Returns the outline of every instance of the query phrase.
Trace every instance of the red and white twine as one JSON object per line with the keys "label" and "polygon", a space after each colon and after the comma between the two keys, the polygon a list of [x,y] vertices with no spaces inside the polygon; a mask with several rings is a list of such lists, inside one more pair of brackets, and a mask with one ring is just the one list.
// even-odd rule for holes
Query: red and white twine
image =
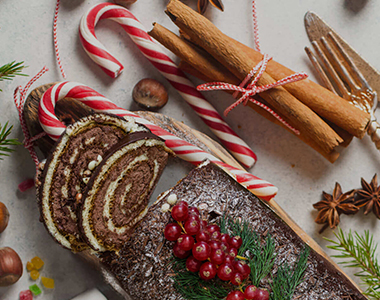
{"label": "red and white twine", "polygon": [[58,32],[57,34],[58,28],[58,16],[60,4],[60,0],[57,0],[56,5],[54,17],[53,31],[54,43],[55,52],[56,58],[61,74],[64,79],[66,79],[66,75],[63,67],[59,51],[58,38]]}
{"label": "red and white twine", "polygon": [[[224,113],[226,115],[240,104],[247,105],[248,101],[249,101],[259,106],[264,109],[270,113],[278,120],[296,134],[300,132],[284,120],[275,112],[271,109],[262,103],[254,99],[253,96],[257,94],[268,90],[272,88],[280,86],[307,78],[307,73],[297,73],[270,84],[263,86],[257,86],[256,84],[266,69],[268,62],[272,59],[265,53],[262,61],[252,69],[250,73],[245,78],[240,86],[237,86],[232,84],[220,82],[215,82],[203,84],[198,86],[198,91],[207,91],[224,90],[235,91],[234,96],[239,93],[243,94],[240,98],[226,109]],[[245,88],[243,87],[253,78],[254,78],[252,82]]]}
{"label": "red and white twine", "polygon": [[35,164],[37,170],[38,170],[39,160],[34,148],[33,142],[46,135],[46,132],[43,132],[33,137],[30,136],[24,117],[24,108],[26,96],[29,89],[42,75],[48,71],[48,68],[45,66],[28,82],[23,89],[22,86],[17,87],[14,92],[14,102],[18,112],[19,119],[23,133],[24,137],[23,145],[29,152]]}
{"label": "red and white twine", "polygon": [[257,1],[253,0],[252,3],[252,7],[253,23],[254,39],[255,45],[255,49],[259,52],[261,52],[259,37],[258,19],[257,15],[256,2]]}
{"label": "red and white twine", "polygon": [[[222,82],[213,82],[200,85],[196,88],[200,91],[209,91],[222,90],[235,91],[233,97],[238,100],[225,110],[224,114],[226,117],[228,113],[242,103],[245,107],[249,101],[260,107],[268,112],[285,126],[299,136],[300,132],[292,126],[281,117],[273,110],[261,102],[253,98],[253,96],[270,89],[290,83],[305,79],[309,76],[303,72],[296,73],[270,84],[263,86],[258,86],[256,85],[258,81],[264,73],[268,63],[272,58],[265,54],[264,55],[262,61],[252,69],[239,86]],[[255,49],[261,53],[260,46],[258,24],[256,4],[255,0],[253,0],[252,3],[253,27],[254,33]],[[254,79],[246,88],[244,88],[253,77]],[[241,97],[237,99],[239,93],[243,93]]]}

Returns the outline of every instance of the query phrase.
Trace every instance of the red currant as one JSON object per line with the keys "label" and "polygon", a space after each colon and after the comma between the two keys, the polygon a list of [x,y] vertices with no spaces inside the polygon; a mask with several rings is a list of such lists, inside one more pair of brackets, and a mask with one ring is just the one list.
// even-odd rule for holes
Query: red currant
{"label": "red currant", "polygon": [[187,219],[188,215],[188,208],[186,205],[182,204],[176,204],[172,209],[171,214],[174,220],[179,221],[183,221]]}
{"label": "red currant", "polygon": [[220,265],[217,271],[217,274],[220,279],[224,281],[227,281],[231,279],[234,272],[233,266],[231,264],[227,264],[225,263],[221,265]]}
{"label": "red currant", "polygon": [[213,263],[209,262],[204,262],[200,268],[199,275],[203,280],[210,280],[214,278],[216,276],[217,270],[216,266]]}
{"label": "red currant", "polygon": [[217,225],[209,225],[206,227],[208,232],[211,234],[216,231],[219,231],[220,233],[220,227]]}
{"label": "red currant", "polygon": [[256,298],[254,299],[261,300],[269,300],[269,292],[267,290],[263,289],[259,289],[257,292]]}
{"label": "red currant", "polygon": [[221,243],[218,241],[212,240],[208,242],[208,243],[211,248],[212,249],[216,249],[214,250],[218,249],[221,249]]}
{"label": "red currant", "polygon": [[179,243],[176,243],[173,248],[173,252],[174,256],[175,256],[181,259],[184,259],[190,256],[191,252],[192,251],[185,251],[181,249],[180,248],[178,244]]}
{"label": "red currant", "polygon": [[199,271],[202,264],[202,262],[198,260],[197,260],[192,256],[191,256],[187,259],[186,264],[186,269],[192,272],[197,272]]}
{"label": "red currant", "polygon": [[244,299],[244,295],[241,291],[235,290],[237,291],[231,291],[228,295],[226,299],[227,300],[244,300],[245,298]]}
{"label": "red currant", "polygon": [[176,204],[179,205],[183,205],[187,207],[188,207],[188,203],[185,201],[180,201]]}
{"label": "red currant", "polygon": [[230,246],[224,242],[221,242],[221,248],[226,254],[230,248]]}
{"label": "red currant", "polygon": [[193,247],[192,251],[193,255],[197,260],[202,261],[208,259],[211,253],[211,247],[206,243],[201,241],[201,242],[196,243]]}
{"label": "red currant", "polygon": [[249,285],[245,290],[244,295],[245,299],[251,300],[254,299],[258,299],[256,298],[258,290],[256,286],[252,285]]}
{"label": "red currant", "polygon": [[244,279],[248,278],[251,272],[251,269],[248,264],[247,265],[245,261],[235,261],[233,264],[235,270],[240,273],[243,277],[243,279]]}
{"label": "red currant", "polygon": [[242,243],[242,241],[241,237],[237,236],[233,237],[232,237],[229,244],[230,244],[231,247],[238,249],[241,247]]}
{"label": "red currant", "polygon": [[233,265],[234,261],[235,263],[235,258],[231,257],[233,256],[227,255],[225,257],[225,263]]}
{"label": "red currant", "polygon": [[227,252],[227,254],[234,258],[238,255],[238,250],[235,248],[230,248]]}
{"label": "red currant", "polygon": [[234,273],[231,279],[231,283],[234,285],[238,286],[242,284],[243,280],[244,280],[242,274],[238,272],[237,272],[235,273]]}
{"label": "red currant", "polygon": [[222,234],[220,240],[220,241],[224,243],[229,244],[230,240],[230,236],[227,234]]}
{"label": "red currant", "polygon": [[191,236],[187,234],[183,234],[178,238],[177,243],[180,249],[186,251],[192,250],[192,249],[194,245],[194,238]]}
{"label": "red currant", "polygon": [[218,231],[216,231],[212,233],[211,236],[211,240],[215,240],[219,241],[221,237],[221,233]]}
{"label": "red currant", "polygon": [[201,220],[201,228],[205,230],[207,228],[208,224],[209,223],[205,220]]}
{"label": "red currant", "polygon": [[196,236],[196,238],[197,242],[204,241],[204,242],[208,242],[210,239],[210,234],[206,231],[199,231]]}
{"label": "red currant", "polygon": [[181,234],[182,230],[180,226],[176,223],[170,223],[165,227],[165,231],[164,234],[166,239],[170,241],[176,241],[179,237]]}
{"label": "red currant", "polygon": [[225,256],[226,256],[224,252],[220,249],[212,249],[210,257],[211,262],[212,262],[217,265],[220,265],[224,263],[225,261]]}
{"label": "red currant", "polygon": [[195,207],[189,207],[189,215],[191,216],[195,216],[199,217],[200,214],[198,209]]}
{"label": "red currant", "polygon": [[184,227],[186,232],[191,235],[196,235],[200,230],[200,226],[199,217],[198,220],[194,218],[188,218],[188,219],[185,223]]}

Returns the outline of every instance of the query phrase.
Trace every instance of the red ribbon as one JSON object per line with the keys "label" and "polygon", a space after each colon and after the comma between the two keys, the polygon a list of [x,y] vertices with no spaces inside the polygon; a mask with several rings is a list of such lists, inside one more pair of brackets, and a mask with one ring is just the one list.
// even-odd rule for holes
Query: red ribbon
{"label": "red ribbon", "polygon": [[[200,85],[196,88],[200,91],[209,91],[222,90],[235,91],[234,95],[235,99],[239,93],[243,94],[240,98],[226,109],[224,113],[225,117],[232,110],[242,103],[245,107],[249,101],[261,107],[267,111],[296,134],[298,135],[299,131],[293,127],[283,119],[275,112],[264,104],[254,99],[253,96],[273,88],[304,79],[309,76],[305,73],[296,73],[290,76],[286,77],[271,84],[260,86],[256,85],[266,68],[268,63],[272,58],[265,54],[264,55],[263,60],[253,68],[240,85],[240,86],[222,82],[213,82]],[[244,86],[253,78],[252,82],[246,87]]]}

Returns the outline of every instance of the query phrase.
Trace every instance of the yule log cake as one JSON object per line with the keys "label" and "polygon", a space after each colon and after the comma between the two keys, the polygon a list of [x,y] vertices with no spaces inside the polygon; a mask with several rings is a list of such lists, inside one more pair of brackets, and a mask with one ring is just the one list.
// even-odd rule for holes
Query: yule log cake
{"label": "yule log cake", "polygon": [[[267,205],[238,183],[224,171],[215,165],[207,162],[194,170],[174,187],[162,195],[157,202],[150,207],[147,214],[136,226],[130,238],[117,253],[112,251],[98,254],[101,262],[118,280],[120,284],[133,299],[225,299],[228,291],[235,286],[215,278],[210,281],[204,281],[205,286],[199,285],[198,273],[189,274],[185,266],[186,257],[189,253],[178,253],[184,256],[182,260],[173,256],[175,242],[166,240],[164,233],[166,226],[175,221],[167,210],[169,202],[172,206],[176,200],[188,202],[188,207],[197,207],[202,217],[210,223],[218,224],[222,228],[227,216],[234,230],[247,237],[247,228],[251,228],[257,235],[258,248],[263,247],[263,252],[270,253],[270,243],[273,247],[273,260],[268,260],[269,272],[263,279],[255,278],[254,274],[260,273],[256,268],[259,260],[243,251],[238,254],[257,262],[251,265],[251,275],[247,282],[255,282],[261,288],[266,288],[271,293],[276,290],[277,296],[271,294],[271,299],[335,300],[348,299],[354,300],[367,299],[346,276],[342,274],[326,259],[308,247],[294,231]],[[301,258],[306,251],[310,251],[304,262],[304,271],[292,297],[287,295],[286,284],[294,274],[285,272],[300,264]],[[200,297],[197,293],[208,293],[204,298]],[[225,287],[225,291],[220,291],[220,287]],[[218,288],[211,290],[209,286]],[[240,228],[244,222],[244,229]]]}
{"label": "yule log cake", "polygon": [[[106,173],[111,172],[109,176],[104,176],[105,181],[97,180],[96,184],[110,183],[111,176],[118,176],[118,182],[120,189],[113,189],[113,200],[107,202],[108,214],[115,214],[117,219],[114,231],[120,230],[127,231],[132,224],[134,219],[146,210],[147,202],[161,172],[166,164],[169,151],[161,140],[151,134],[146,127],[136,124],[133,119],[126,119],[111,115],[103,114],[95,114],[81,119],[68,127],[57,142],[38,177],[37,184],[37,193],[41,214],[41,218],[52,237],[63,246],[75,252],[89,248],[82,235],[79,226],[79,221],[86,192],[86,188],[90,181],[92,187],[95,181],[91,180],[97,172],[99,165],[107,167]],[[146,174],[137,182],[146,188],[140,195],[132,194],[134,200],[130,201],[130,194],[126,189],[125,183],[128,176],[142,170]],[[123,148],[124,144],[129,144],[128,150],[119,157],[112,156],[114,153]],[[97,208],[104,209],[95,198],[95,204],[89,205],[95,208],[90,217],[98,215]],[[128,167],[128,156],[132,157],[129,161],[134,166],[123,173],[123,168]],[[141,152],[150,149],[143,159]],[[141,157],[140,161],[132,161],[137,157]],[[97,197],[97,191],[90,190]],[[156,161],[152,155],[158,155]],[[155,152],[149,148],[157,148]],[[131,207],[130,202],[136,206]],[[124,186],[124,192],[120,191]],[[145,162],[151,160],[149,164]],[[115,203],[115,207],[110,207]]]}

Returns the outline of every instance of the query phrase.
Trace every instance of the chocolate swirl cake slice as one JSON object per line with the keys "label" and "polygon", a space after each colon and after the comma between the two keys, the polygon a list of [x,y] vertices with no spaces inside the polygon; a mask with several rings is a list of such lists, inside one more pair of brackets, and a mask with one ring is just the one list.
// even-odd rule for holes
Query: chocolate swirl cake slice
{"label": "chocolate swirl cake slice", "polygon": [[170,151],[162,140],[148,132],[137,132],[129,135],[113,148],[110,153],[101,163],[91,178],[86,189],[80,216],[80,229],[88,245],[96,251],[119,250],[129,238],[132,227],[146,214],[150,196],[167,162]]}
{"label": "chocolate swirl cake slice", "polygon": [[[173,285],[172,277],[174,273],[171,265],[174,242],[167,241],[164,236],[165,225],[173,221],[169,212],[162,212],[163,204],[174,198],[188,202],[190,206],[195,206],[209,216],[209,221],[216,223],[225,211],[234,219],[241,218],[250,222],[257,233],[262,237],[270,234],[275,242],[277,254],[272,272],[274,276],[278,266],[286,262],[293,264],[305,247],[304,241],[265,203],[260,200],[217,166],[210,163],[206,163],[195,169],[172,189],[162,195],[159,200],[149,208],[147,215],[137,224],[130,238],[118,252],[110,251],[99,255],[100,261],[118,280],[123,289],[130,295],[132,299],[147,300],[155,299],[168,300],[183,299]],[[339,300],[343,299],[360,300],[367,299],[351,281],[322,256],[311,249],[303,282],[296,288],[293,299],[312,300]],[[270,275],[261,281],[261,287],[271,290]]]}
{"label": "chocolate swirl cake slice", "polygon": [[124,119],[116,116],[104,114],[95,114],[81,119],[68,127],[57,142],[45,165],[44,169],[40,178],[41,184],[38,189],[38,197],[42,219],[47,229],[54,239],[64,247],[77,252],[89,247],[81,239],[78,227],[77,211],[81,204],[83,197],[83,192],[92,174],[107,152],[116,144],[130,133],[138,131],[148,131],[145,127],[136,124],[133,119]]}

